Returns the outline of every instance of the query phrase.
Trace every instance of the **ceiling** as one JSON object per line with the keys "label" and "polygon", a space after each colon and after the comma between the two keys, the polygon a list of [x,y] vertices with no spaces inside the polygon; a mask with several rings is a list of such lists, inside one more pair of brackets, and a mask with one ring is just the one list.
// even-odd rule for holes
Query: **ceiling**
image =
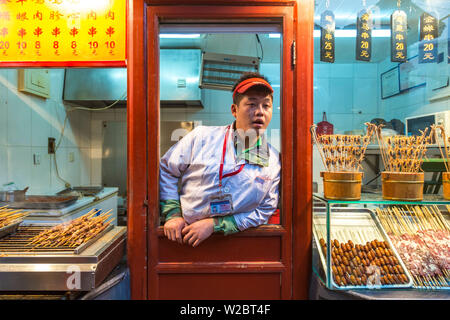
{"label": "ceiling", "polygon": [[[269,34],[243,33],[203,33],[200,38],[192,39],[160,39],[160,45],[161,49],[178,48],[192,48],[201,49],[202,51],[236,55],[260,57],[263,63],[279,63],[281,54],[281,38],[270,38]],[[256,36],[258,34],[259,42]]]}

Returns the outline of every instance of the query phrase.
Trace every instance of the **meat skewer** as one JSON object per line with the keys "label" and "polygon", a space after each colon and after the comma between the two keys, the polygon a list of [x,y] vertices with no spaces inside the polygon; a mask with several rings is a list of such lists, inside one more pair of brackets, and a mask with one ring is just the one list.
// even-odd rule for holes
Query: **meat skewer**
{"label": "meat skewer", "polygon": [[[430,207],[422,206],[406,206],[403,208],[393,208],[377,209],[376,212],[380,219],[380,222],[387,232],[398,252],[413,276],[414,282],[416,286],[435,288],[449,286],[450,282],[449,274],[450,270],[450,231],[442,215],[437,206]],[[415,228],[410,228],[413,224],[408,220],[413,219]]]}
{"label": "meat skewer", "polygon": [[47,247],[51,248],[63,246],[76,247],[86,242],[94,237],[107,228],[111,221],[106,221],[112,216],[111,211],[97,215],[101,211],[94,209],[83,216],[71,221],[72,222],[58,225],[42,232],[31,239],[28,245],[34,248],[43,247]]}
{"label": "meat skewer", "polygon": [[23,211],[17,210],[9,209],[8,210],[6,206],[0,208],[0,228],[2,228],[10,225],[14,223],[28,215],[28,213]]}

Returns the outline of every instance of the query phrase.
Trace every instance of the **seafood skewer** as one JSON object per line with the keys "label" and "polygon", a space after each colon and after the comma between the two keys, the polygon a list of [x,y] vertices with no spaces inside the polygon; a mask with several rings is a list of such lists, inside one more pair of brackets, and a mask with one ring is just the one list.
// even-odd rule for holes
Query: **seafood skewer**
{"label": "seafood skewer", "polygon": [[362,136],[356,135],[340,135],[342,134],[324,135],[318,136],[316,130],[316,125],[311,126],[311,132],[314,142],[317,146],[323,163],[327,172],[357,172],[362,168],[361,164],[364,158],[367,147],[371,140],[376,130],[376,125],[369,123],[365,123],[367,127],[366,135]]}
{"label": "seafood skewer", "polygon": [[381,129],[383,125],[377,126],[377,132],[376,136],[379,144],[381,157],[386,171],[393,172],[405,172],[416,173],[421,171],[421,166],[428,146],[431,142],[432,138],[435,134],[435,129],[433,125],[428,136],[427,135],[429,128],[422,131],[420,136],[410,136],[412,137],[400,136],[388,137],[384,139],[381,134]]}

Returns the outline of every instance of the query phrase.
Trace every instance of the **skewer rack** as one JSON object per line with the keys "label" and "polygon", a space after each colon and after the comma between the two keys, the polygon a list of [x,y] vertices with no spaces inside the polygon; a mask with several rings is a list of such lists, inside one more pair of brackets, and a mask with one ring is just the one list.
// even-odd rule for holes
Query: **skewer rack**
{"label": "skewer rack", "polygon": [[[31,225],[29,226],[20,226],[15,234],[15,241],[13,250],[6,251],[4,247],[0,249],[0,291],[90,291],[100,284],[120,261],[125,254],[126,244],[126,227],[111,226],[109,230],[103,232],[87,246],[83,248],[42,248],[31,252],[24,244],[28,242],[29,237],[43,230],[43,226]],[[0,245],[10,239],[13,234],[0,240]],[[32,234],[25,235],[21,232],[27,232]],[[25,237],[17,237],[18,234]],[[84,249],[77,252],[76,249]],[[28,228],[23,231],[21,228]]]}
{"label": "skewer rack", "polygon": [[30,240],[37,235],[46,230],[51,228],[51,226],[35,225],[30,225],[18,226],[17,223],[15,232],[1,239],[0,240],[0,254],[21,254],[25,255],[30,254],[65,254],[69,253],[74,254],[80,254],[96,241],[98,239],[111,230],[115,226],[109,225],[108,227],[93,238],[86,242],[76,247],[72,247],[68,245],[62,245],[55,247],[37,247],[29,244]]}

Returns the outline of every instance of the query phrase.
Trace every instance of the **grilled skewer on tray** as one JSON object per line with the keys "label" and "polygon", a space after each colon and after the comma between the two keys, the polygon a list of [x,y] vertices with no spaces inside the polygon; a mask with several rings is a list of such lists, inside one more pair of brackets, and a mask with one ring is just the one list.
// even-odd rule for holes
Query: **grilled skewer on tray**
{"label": "grilled skewer on tray", "polygon": [[87,214],[68,223],[60,224],[54,227],[44,231],[32,238],[28,244],[34,248],[43,247],[49,248],[61,246],[76,247],[85,243],[99,234],[107,228],[112,220],[107,221],[111,216],[110,211],[101,214],[97,216],[99,212],[98,210],[92,210]]}

